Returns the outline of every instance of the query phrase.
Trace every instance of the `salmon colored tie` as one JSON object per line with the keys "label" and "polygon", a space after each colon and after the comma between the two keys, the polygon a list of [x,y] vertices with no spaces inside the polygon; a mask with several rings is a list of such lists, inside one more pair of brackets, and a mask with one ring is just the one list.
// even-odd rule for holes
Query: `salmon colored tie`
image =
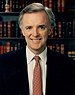
{"label": "salmon colored tie", "polygon": [[35,56],[34,58],[36,63],[35,64],[33,76],[33,95],[42,95],[42,78],[41,69],[39,61],[39,56]]}

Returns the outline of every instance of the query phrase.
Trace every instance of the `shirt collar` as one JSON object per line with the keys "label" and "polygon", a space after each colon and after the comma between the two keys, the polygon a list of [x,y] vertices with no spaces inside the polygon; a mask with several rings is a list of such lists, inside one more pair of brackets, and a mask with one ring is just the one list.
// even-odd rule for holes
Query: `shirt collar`
{"label": "shirt collar", "polygon": [[[35,54],[31,52],[29,48],[26,46],[26,54],[27,60],[27,64],[30,63],[35,55]],[[41,59],[44,63],[45,62],[47,61],[47,46],[44,51],[42,53],[38,55]]]}
{"label": "shirt collar", "polygon": [[31,62],[29,61],[32,61],[33,57],[35,56],[34,53],[31,52],[27,46],[26,47],[26,54],[27,60],[27,64]]}
{"label": "shirt collar", "polygon": [[42,62],[45,62],[43,63],[47,62],[47,46],[44,51],[40,54],[39,55],[40,59],[41,57]]}

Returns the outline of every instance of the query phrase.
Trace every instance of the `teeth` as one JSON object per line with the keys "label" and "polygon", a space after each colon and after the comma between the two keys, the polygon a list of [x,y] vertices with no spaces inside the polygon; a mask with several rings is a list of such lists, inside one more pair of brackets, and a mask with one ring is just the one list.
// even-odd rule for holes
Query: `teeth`
{"label": "teeth", "polygon": [[30,39],[33,40],[41,40],[41,38],[37,39]]}
{"label": "teeth", "polygon": [[35,43],[37,43],[41,40],[39,39],[33,39],[31,40]]}

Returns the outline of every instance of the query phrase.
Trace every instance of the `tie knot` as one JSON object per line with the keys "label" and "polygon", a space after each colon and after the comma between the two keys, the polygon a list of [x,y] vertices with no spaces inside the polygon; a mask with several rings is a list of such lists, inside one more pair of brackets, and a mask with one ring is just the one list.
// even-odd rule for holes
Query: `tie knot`
{"label": "tie knot", "polygon": [[34,58],[37,64],[39,61],[39,56],[34,56]]}

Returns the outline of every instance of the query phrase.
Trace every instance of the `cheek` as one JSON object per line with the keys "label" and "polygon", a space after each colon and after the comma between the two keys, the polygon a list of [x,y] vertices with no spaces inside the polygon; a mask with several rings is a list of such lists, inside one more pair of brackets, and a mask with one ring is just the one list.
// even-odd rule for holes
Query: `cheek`
{"label": "cheek", "polygon": [[26,36],[26,33],[24,32],[23,31],[23,35]]}
{"label": "cheek", "polygon": [[45,32],[44,37],[47,38],[49,34],[49,32]]}
{"label": "cheek", "polygon": [[25,35],[25,34],[22,28],[21,27],[21,31],[23,35],[24,37]]}
{"label": "cheek", "polygon": [[47,33],[43,35],[42,36],[45,42],[48,38],[48,34]]}
{"label": "cheek", "polygon": [[26,37],[27,35],[28,34],[24,31],[22,31],[23,36]]}

